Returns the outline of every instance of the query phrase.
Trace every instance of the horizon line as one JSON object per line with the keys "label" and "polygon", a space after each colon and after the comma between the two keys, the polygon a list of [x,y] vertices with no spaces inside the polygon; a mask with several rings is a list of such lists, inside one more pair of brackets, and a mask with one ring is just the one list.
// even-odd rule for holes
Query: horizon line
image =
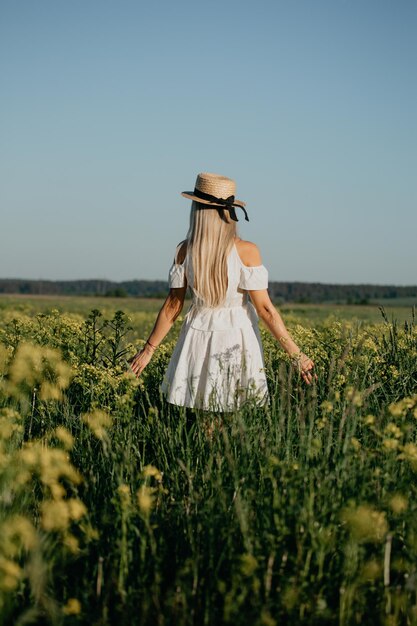
{"label": "horizon line", "polygon": [[[39,283],[43,282],[52,283],[91,282],[125,283],[141,281],[148,282],[162,282],[168,284],[168,279],[156,279],[137,278],[117,280],[106,278],[83,278],[63,279],[35,278],[0,278],[0,281],[38,282]],[[333,282],[323,282],[319,280],[276,280],[270,279],[268,283],[291,283],[314,284],[328,285],[349,286],[367,286],[390,287],[396,287],[413,288],[417,289],[417,284],[405,284],[383,283],[361,282],[360,283],[348,282],[339,283]]]}

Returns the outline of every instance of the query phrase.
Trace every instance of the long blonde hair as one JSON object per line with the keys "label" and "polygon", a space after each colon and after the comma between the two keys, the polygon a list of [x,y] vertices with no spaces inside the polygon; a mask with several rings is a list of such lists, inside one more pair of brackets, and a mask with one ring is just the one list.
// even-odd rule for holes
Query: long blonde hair
{"label": "long blonde hair", "polygon": [[228,285],[228,272],[227,261],[229,253],[233,245],[236,234],[236,222],[231,219],[228,211],[219,207],[218,209],[208,208],[204,204],[192,201],[190,217],[190,225],[187,237],[187,253],[192,261],[193,275],[193,289],[199,299],[208,307],[215,307],[221,305],[225,299]]}

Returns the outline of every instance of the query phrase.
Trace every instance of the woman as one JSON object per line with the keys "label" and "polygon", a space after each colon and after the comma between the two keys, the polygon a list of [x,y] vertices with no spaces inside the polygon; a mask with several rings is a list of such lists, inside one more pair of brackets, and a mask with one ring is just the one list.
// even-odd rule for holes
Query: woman
{"label": "woman", "polygon": [[153,329],[143,348],[132,359],[131,368],[138,377],[151,359],[153,354],[182,310],[187,288],[191,288],[193,301],[184,321],[161,387],[169,402],[176,405],[206,410],[232,411],[251,400],[264,405],[268,400],[262,345],[258,325],[258,316],[262,319],[272,334],[296,362],[305,382],[309,384],[313,381],[313,361],[300,350],[289,334],[280,315],[272,303],[267,292],[268,273],[262,262],[258,247],[253,243],[239,239],[236,230],[236,208],[241,208],[248,220],[244,202],[235,199],[235,184],[233,180],[216,174],[202,173],[197,176],[194,192],[182,192],[183,196],[192,200],[189,231],[185,240],[178,245],[169,276],[169,294],[159,313]]}

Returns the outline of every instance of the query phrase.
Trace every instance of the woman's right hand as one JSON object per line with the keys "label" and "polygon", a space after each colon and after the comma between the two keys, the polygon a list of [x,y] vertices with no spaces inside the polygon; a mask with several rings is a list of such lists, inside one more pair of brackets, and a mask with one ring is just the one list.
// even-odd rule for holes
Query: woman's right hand
{"label": "woman's right hand", "polygon": [[147,344],[145,344],[144,348],[136,353],[130,360],[129,363],[131,369],[138,378],[150,361],[152,357],[154,350]]}

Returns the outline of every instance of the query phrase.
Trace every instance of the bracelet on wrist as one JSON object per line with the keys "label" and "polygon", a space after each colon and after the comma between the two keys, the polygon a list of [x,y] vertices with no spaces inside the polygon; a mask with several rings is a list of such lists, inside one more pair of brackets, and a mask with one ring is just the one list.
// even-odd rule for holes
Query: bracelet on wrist
{"label": "bracelet on wrist", "polygon": [[301,358],[302,354],[302,352],[300,351],[298,352],[294,352],[289,354],[290,357],[292,361],[296,364],[298,364]]}
{"label": "bracelet on wrist", "polygon": [[153,345],[148,339],[145,343],[145,345],[148,344],[153,350],[154,351],[156,350],[158,346]]}

